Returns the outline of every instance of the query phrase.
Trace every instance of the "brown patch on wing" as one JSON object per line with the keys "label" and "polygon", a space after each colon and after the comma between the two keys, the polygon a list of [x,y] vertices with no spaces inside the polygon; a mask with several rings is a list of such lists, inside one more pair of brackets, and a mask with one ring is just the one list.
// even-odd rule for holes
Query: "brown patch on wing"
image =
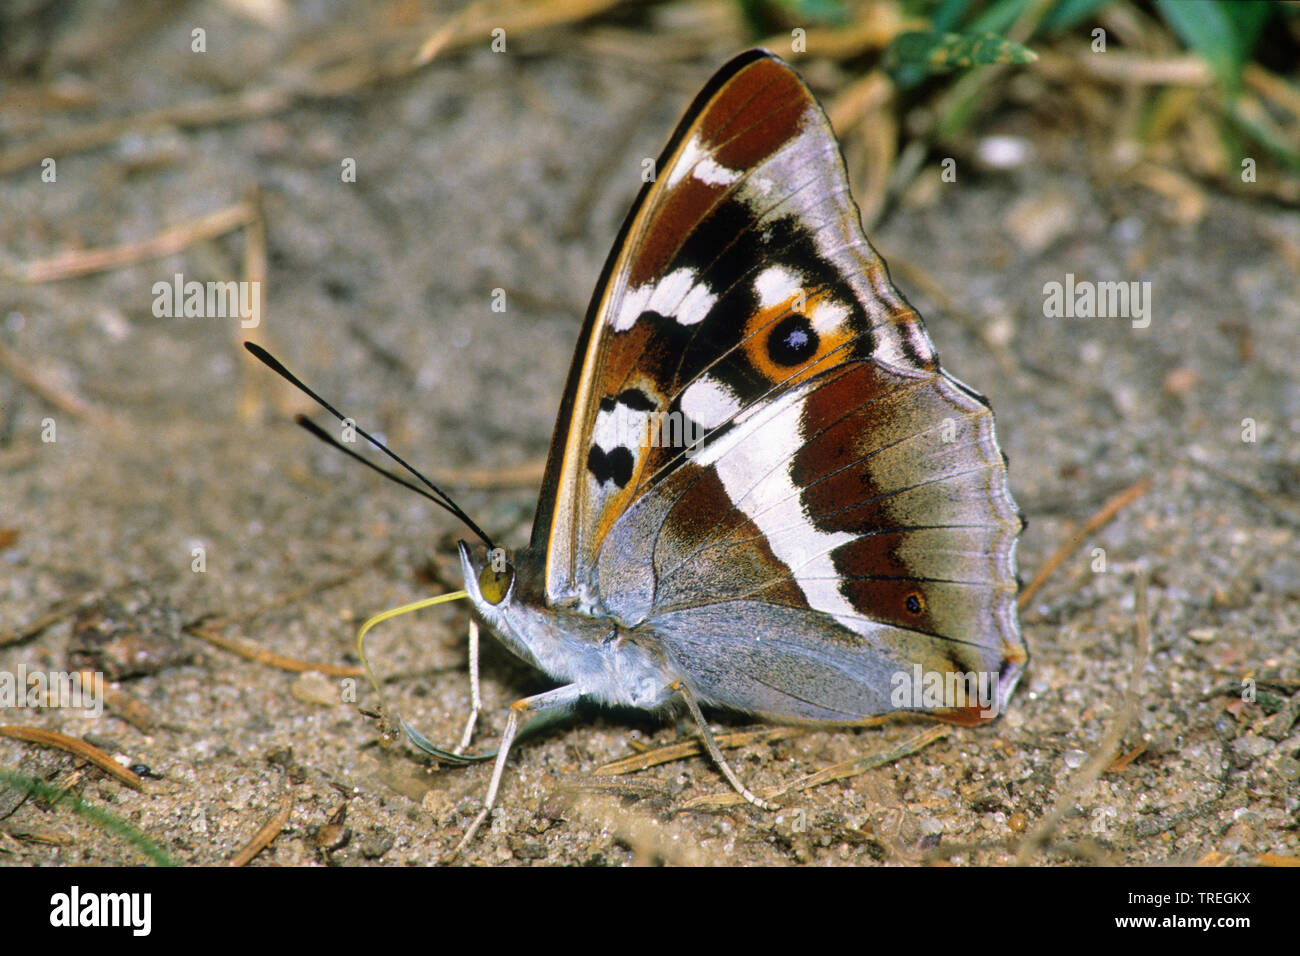
{"label": "brown patch on wing", "polygon": [[[738,71],[696,117],[673,162],[657,174],[670,179],[687,148],[697,137],[702,159],[706,156],[727,169],[742,173],[760,163],[798,133],[804,112],[815,102],[800,80],[787,67],[770,60],[759,60]],[[737,184],[711,184],[695,178],[688,169],[672,187],[656,189],[655,202],[648,205],[636,243],[636,256],[627,262],[627,283],[635,287],[662,277],[679,250],[683,240]]]}
{"label": "brown patch on wing", "polygon": [[[688,465],[675,472],[668,480],[681,483],[685,490],[666,515],[655,549],[654,564],[663,591],[697,595],[692,603],[707,603],[707,594],[722,599],[748,598],[792,606],[803,606],[804,596],[782,562],[774,554],[756,525],[734,505],[714,471]],[[745,542],[744,547],[736,547],[732,538]]]}
{"label": "brown patch on wing", "polygon": [[861,613],[875,621],[930,633],[936,633],[938,623],[931,614],[929,601],[926,596],[927,582],[902,578],[844,581],[839,589]]}
{"label": "brown patch on wing", "polygon": [[729,187],[721,184],[708,184],[687,174],[679,183],[659,193],[653,216],[648,217],[639,236],[635,254],[627,263],[627,283],[633,287],[656,281],[663,277],[679,251],[685,238],[696,228],[727,195]]}
{"label": "brown patch on wing", "polygon": [[672,568],[709,542],[744,524],[753,525],[739,509],[735,507],[714,470],[702,470],[694,466],[683,466],[668,479],[686,489],[665,516],[663,528],[655,549],[656,571]]}
{"label": "brown patch on wing", "polygon": [[928,712],[936,718],[943,721],[963,726],[974,726],[994,720],[1000,713],[995,709],[993,713],[986,715],[983,706],[977,703],[958,708],[947,708]]}
{"label": "brown patch on wing", "polygon": [[863,457],[872,450],[910,436],[918,419],[936,423],[951,409],[930,386],[935,378],[928,374],[904,374],[867,362],[858,362],[846,369],[845,373],[812,392],[806,401],[801,424],[807,443],[796,458],[794,477],[799,484],[810,484],[815,478]]}
{"label": "brown patch on wing", "polygon": [[723,166],[734,169],[746,169],[757,165],[773,152],[772,144],[782,145],[798,133],[804,112],[814,103],[807,89],[793,72],[775,61],[764,59],[755,62],[737,73],[703,114],[699,125],[705,142],[715,151],[716,160]]}
{"label": "brown patch on wing", "polygon": [[[637,322],[623,332],[607,329],[604,334],[610,336],[611,347],[602,353],[595,378],[596,383],[611,383],[617,386],[616,391],[628,386],[628,380],[636,373],[651,376],[662,382],[659,365],[666,358],[657,356],[646,349],[654,343],[657,331],[652,322]],[[610,396],[595,394],[596,401]]]}

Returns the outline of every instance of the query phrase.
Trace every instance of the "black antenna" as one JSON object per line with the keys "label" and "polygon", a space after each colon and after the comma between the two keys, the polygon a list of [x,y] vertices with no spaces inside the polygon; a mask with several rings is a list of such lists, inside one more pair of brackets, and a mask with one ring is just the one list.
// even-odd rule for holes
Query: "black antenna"
{"label": "black antenna", "polygon": [[407,480],[397,473],[378,465],[359,453],[337,440],[318,425],[304,415],[300,414],[295,416],[295,422],[318,439],[381,475],[442,507],[446,508],[446,503],[425,489]]}
{"label": "black antenna", "polygon": [[433,494],[409,482],[400,476],[371,462],[354,450],[348,448],[301,415],[296,417],[297,423],[321,440],[388,478],[419,494],[448,511],[467,525],[491,550],[495,547],[492,541],[466,513],[442,490],[380,441],[361,428],[299,379],[267,351],[253,342],[245,341],[244,345],[247,350],[276,373],[309,396],[341,422],[352,422],[355,431],[425,485]]}

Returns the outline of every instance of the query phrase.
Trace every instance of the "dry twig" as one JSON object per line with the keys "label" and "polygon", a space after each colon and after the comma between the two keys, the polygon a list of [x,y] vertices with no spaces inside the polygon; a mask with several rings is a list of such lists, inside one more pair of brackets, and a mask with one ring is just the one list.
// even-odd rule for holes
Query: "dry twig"
{"label": "dry twig", "polygon": [[86,742],[62,733],[28,726],[10,725],[0,725],[0,735],[66,751],[93,764],[134,789],[141,790],[144,782],[137,774],[123,767],[106,752]]}
{"label": "dry twig", "polygon": [[244,847],[226,864],[231,867],[242,867],[250,862],[277,837],[289,820],[293,805],[292,796],[286,795],[276,813],[264,824]]}

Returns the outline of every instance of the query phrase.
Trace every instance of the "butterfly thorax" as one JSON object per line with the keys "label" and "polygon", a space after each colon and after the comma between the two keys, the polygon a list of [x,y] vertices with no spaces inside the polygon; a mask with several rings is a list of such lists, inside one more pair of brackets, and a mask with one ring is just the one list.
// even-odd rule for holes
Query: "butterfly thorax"
{"label": "butterfly thorax", "polygon": [[669,687],[675,679],[661,648],[644,629],[630,628],[595,606],[557,606],[547,602],[540,584],[543,562],[533,549],[524,548],[509,557],[509,583],[497,602],[488,599],[496,594],[484,595],[483,578],[489,559],[472,556],[466,546],[462,545],[461,556],[467,591],[482,619],[514,654],[559,681],[579,686],[582,696],[605,704],[657,710],[672,696]]}

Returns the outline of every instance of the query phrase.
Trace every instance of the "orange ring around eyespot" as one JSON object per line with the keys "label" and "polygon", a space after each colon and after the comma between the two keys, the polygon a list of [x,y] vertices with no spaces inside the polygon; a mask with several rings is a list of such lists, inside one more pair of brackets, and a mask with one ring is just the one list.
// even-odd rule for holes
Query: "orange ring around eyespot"
{"label": "orange ring around eyespot", "polygon": [[783,301],[759,310],[747,321],[742,347],[752,367],[772,384],[794,385],[844,361],[841,348],[855,336],[847,306],[844,317],[833,330],[826,332],[818,331],[818,347],[816,353],[800,365],[795,372],[794,367],[780,365],[771,359],[768,349],[768,338],[779,322],[788,316],[798,314],[805,316],[811,322],[818,309],[842,304],[827,289],[805,296],[804,309],[797,312],[794,307],[797,297],[792,295]]}

